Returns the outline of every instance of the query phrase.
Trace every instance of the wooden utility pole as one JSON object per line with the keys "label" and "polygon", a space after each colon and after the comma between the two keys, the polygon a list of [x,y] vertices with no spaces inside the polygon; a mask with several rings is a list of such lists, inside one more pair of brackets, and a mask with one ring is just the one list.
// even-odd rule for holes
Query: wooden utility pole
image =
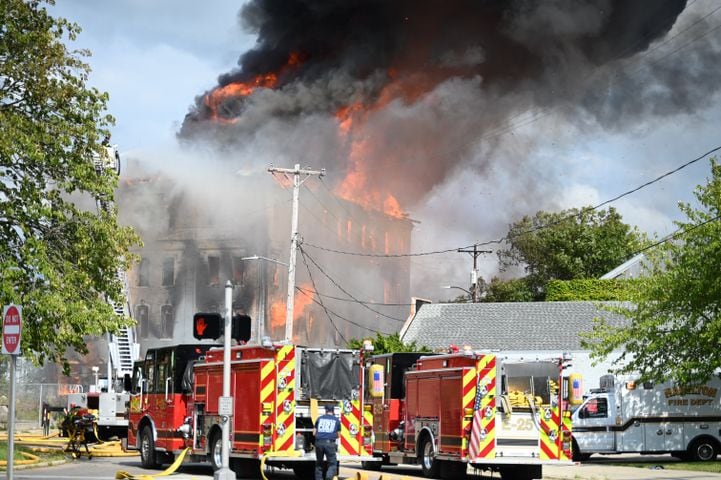
{"label": "wooden utility pole", "polygon": [[493,253],[489,250],[478,250],[478,245],[473,245],[472,250],[468,248],[464,249],[463,248],[456,250],[460,253],[468,253],[472,255],[473,259],[473,268],[471,274],[471,298],[473,303],[478,302],[479,296],[479,288],[477,266],[477,259],[479,255],[484,254]]}
{"label": "wooden utility pole", "polygon": [[[298,226],[299,192],[300,187],[312,174],[321,177],[325,175],[325,169],[317,170],[310,170],[309,168],[301,169],[299,164],[295,164],[294,168],[290,169],[286,168],[278,168],[271,166],[268,170],[271,174],[278,173],[283,173],[288,179],[292,174],[293,190],[292,217],[291,234],[291,243],[289,260],[288,265],[288,286],[286,312],[285,341],[292,341],[293,337],[293,317],[296,262],[296,254],[298,242]],[[305,176],[301,180],[301,175]]]}

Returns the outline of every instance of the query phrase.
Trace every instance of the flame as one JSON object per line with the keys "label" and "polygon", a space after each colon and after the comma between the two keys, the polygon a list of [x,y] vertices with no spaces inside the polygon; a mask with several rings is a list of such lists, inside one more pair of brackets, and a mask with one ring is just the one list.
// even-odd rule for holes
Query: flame
{"label": "flame", "polygon": [[[300,294],[296,294],[294,298],[293,317],[294,323],[298,321],[302,317],[306,317],[308,312],[306,312],[307,308],[313,303],[314,297],[312,285],[308,283],[304,283],[298,286],[301,290]],[[286,322],[286,299],[277,299],[271,304],[270,313],[271,329],[284,327]]]}
{"label": "flame", "polygon": [[227,118],[219,115],[218,111],[222,104],[230,99],[247,97],[259,88],[268,88],[272,89],[278,86],[279,77],[291,69],[299,67],[303,63],[302,55],[298,52],[291,52],[285,65],[277,72],[269,72],[257,75],[249,80],[242,82],[233,82],[226,85],[217,87],[210,92],[206,94],[203,101],[210,111],[210,115],[212,120],[223,123],[234,123],[238,120],[235,118]]}

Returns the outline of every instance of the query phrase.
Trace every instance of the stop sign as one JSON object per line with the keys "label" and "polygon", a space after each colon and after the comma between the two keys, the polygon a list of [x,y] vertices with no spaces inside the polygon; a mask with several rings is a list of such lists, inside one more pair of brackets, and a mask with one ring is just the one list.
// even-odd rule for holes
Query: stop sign
{"label": "stop sign", "polygon": [[21,321],[21,316],[22,306],[11,305],[4,307],[3,316],[2,339],[2,353],[7,354],[16,355],[20,353]]}

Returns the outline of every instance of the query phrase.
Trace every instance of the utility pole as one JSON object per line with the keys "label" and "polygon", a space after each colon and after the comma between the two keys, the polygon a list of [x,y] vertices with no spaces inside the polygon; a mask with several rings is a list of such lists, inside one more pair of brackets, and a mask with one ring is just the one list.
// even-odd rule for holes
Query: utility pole
{"label": "utility pole", "polygon": [[473,250],[463,248],[456,250],[460,253],[468,253],[472,255],[473,259],[473,268],[471,272],[471,298],[473,303],[478,302],[479,296],[478,274],[477,269],[477,259],[479,255],[493,253],[489,250],[478,250],[478,245],[473,245]]}
{"label": "utility pole", "polygon": [[293,317],[296,262],[296,252],[298,244],[298,226],[299,192],[300,187],[312,174],[321,177],[325,175],[325,169],[317,170],[312,170],[308,168],[301,169],[299,164],[295,164],[294,168],[290,169],[286,168],[277,168],[272,166],[267,169],[271,174],[278,173],[283,173],[289,179],[292,174],[293,188],[293,193],[291,235],[291,243],[289,260],[288,265],[288,288],[286,310],[285,341],[292,341],[293,335]]}

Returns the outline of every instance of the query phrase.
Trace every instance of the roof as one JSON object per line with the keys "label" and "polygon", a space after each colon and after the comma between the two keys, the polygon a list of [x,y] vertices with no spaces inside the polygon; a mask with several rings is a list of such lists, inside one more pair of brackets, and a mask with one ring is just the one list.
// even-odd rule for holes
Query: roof
{"label": "roof", "polygon": [[630,259],[607,273],[600,277],[600,279],[633,278],[637,278],[647,276],[645,270],[647,261],[644,254],[640,253]]}
{"label": "roof", "polygon": [[579,333],[591,331],[594,318],[605,318],[611,325],[618,326],[627,324],[625,317],[608,311],[604,307],[627,305],[617,302],[600,302],[580,301],[576,302],[525,302],[503,303],[440,303],[423,305],[405,327],[401,338],[406,344],[415,341],[418,345],[441,350],[452,344],[469,345],[475,349],[514,351],[539,350],[568,351],[582,351]]}

